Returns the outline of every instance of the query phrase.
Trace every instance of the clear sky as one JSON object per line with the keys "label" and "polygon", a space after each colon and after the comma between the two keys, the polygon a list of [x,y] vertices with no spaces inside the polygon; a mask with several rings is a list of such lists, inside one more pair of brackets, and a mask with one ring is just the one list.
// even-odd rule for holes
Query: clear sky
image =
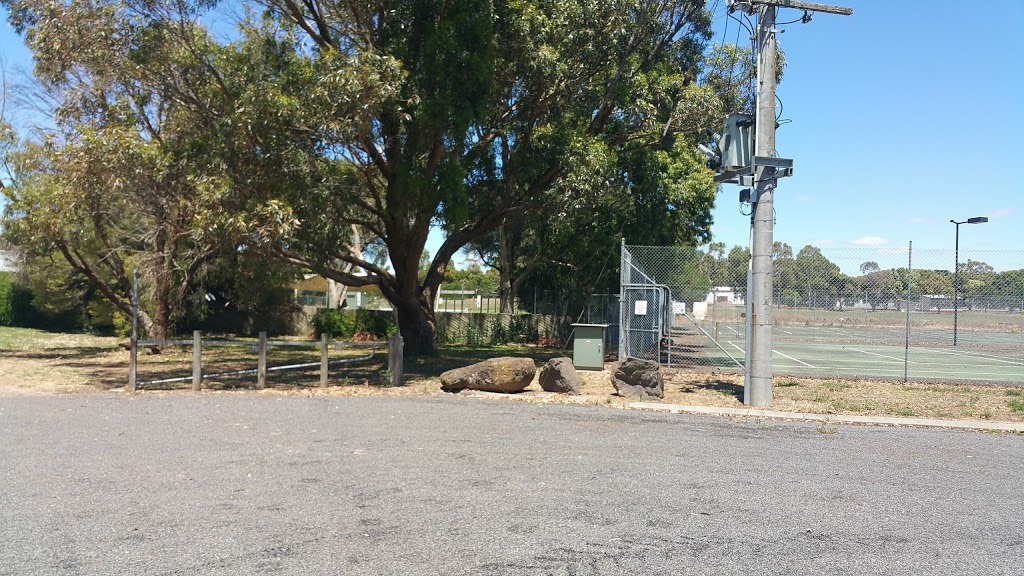
{"label": "clear sky", "polygon": [[[1024,44],[1020,30],[1024,17],[1023,0],[985,0],[969,3],[946,0],[849,0],[835,3],[853,8],[853,16],[815,14],[810,23],[787,25],[777,38],[788,63],[778,91],[784,119],[793,120],[778,129],[776,145],[779,156],[794,159],[794,177],[781,180],[774,197],[776,213],[775,240],[789,243],[795,251],[809,243],[822,248],[851,246],[906,247],[908,241],[921,248],[953,248],[955,226],[948,221],[987,215],[990,223],[960,228],[961,249],[1010,249],[1024,251],[1024,183],[1016,175],[1024,165]],[[718,197],[713,230],[715,241],[746,246],[749,238],[749,218],[738,213],[738,185],[724,185]],[[801,11],[782,9],[776,21],[787,22],[799,18]],[[724,0],[716,18],[717,38],[723,37]],[[737,23],[729,20],[728,41],[736,41]]]}
{"label": "clear sky", "polygon": [[[1019,29],[1024,19],[1024,0],[983,0],[973,3],[944,0],[847,0],[841,4],[855,9],[852,17],[817,13],[809,24],[791,24],[777,37],[788,63],[778,91],[783,106],[781,118],[791,120],[777,131],[778,154],[795,160],[795,176],[781,181],[775,195],[776,217],[775,238],[798,249],[807,244],[828,248],[866,246],[886,250],[903,247],[912,240],[916,248],[951,249],[955,227],[948,220],[987,215],[989,224],[961,228],[961,250],[1024,250],[1024,184],[1018,175],[1024,163],[1024,43]],[[714,239],[730,246],[748,244],[749,219],[739,213],[738,186],[722,186],[714,214]],[[9,71],[31,68],[30,55],[5,21],[0,26],[0,51]],[[725,18],[724,0],[716,8],[716,39],[737,40],[738,24]],[[778,22],[799,19],[799,10],[782,9]],[[427,245],[433,254],[441,240],[435,234]],[[749,42],[746,31],[739,33],[740,44]]]}

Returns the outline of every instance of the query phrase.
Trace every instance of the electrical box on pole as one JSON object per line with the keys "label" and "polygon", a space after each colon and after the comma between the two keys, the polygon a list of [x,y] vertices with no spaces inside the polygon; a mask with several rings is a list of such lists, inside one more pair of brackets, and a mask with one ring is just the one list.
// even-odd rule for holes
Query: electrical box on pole
{"label": "electrical box on pole", "polygon": [[722,135],[718,142],[721,153],[721,166],[723,170],[739,170],[751,167],[753,159],[755,118],[750,114],[734,113],[725,118],[722,131]]}

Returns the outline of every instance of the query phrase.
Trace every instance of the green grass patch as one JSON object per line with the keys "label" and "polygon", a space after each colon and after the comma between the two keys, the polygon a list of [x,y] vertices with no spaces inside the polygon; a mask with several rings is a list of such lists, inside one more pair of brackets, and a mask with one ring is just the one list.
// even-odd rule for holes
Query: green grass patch
{"label": "green grass patch", "polygon": [[1024,397],[1024,389],[1008,389],[1004,391],[1007,396],[1020,397]]}
{"label": "green grass patch", "polygon": [[784,380],[780,382],[775,386],[782,388],[793,387],[799,387],[800,383],[796,381],[792,380]]}
{"label": "green grass patch", "polygon": [[1008,402],[1009,407],[1015,412],[1019,414],[1024,413],[1024,400],[1017,400],[1015,399]]}
{"label": "green grass patch", "polygon": [[65,348],[113,348],[119,340],[113,337],[96,336],[87,334],[74,334],[51,332],[30,328],[0,327],[0,350],[32,352]]}

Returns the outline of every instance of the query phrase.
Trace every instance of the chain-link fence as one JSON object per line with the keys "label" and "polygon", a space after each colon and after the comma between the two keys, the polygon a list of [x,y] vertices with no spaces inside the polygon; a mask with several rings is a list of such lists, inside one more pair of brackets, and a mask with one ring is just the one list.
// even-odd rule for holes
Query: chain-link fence
{"label": "chain-link fence", "polygon": [[[818,248],[807,246],[795,253],[789,246],[778,242],[773,257],[773,374],[780,375],[958,382],[1024,383],[1024,252],[960,250],[959,266],[954,268],[955,251],[900,248]],[[700,250],[695,248],[623,246],[620,355],[656,359],[670,366],[689,369],[741,370],[745,348],[746,279],[749,257],[746,248]]]}
{"label": "chain-link fence", "polygon": [[[724,287],[713,286],[711,276],[705,269],[703,252],[693,247],[666,247],[622,246],[619,358],[632,357],[658,361],[674,368],[695,369],[742,370],[742,336],[738,358],[735,351],[725,348],[724,340],[715,338],[716,327],[741,324],[742,300],[737,305],[735,295]],[[708,316],[709,298],[713,302]]]}
{"label": "chain-link fence", "polygon": [[458,344],[472,346],[510,344],[533,344],[545,346],[559,347],[563,345],[567,334],[566,319],[562,317],[546,315],[469,312],[436,312],[435,317],[437,324],[437,340],[439,344]]}

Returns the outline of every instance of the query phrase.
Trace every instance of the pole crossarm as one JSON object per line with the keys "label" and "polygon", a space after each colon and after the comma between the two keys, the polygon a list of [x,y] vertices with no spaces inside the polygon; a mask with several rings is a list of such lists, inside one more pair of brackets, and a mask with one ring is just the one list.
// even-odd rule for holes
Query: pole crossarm
{"label": "pole crossarm", "polygon": [[828,13],[842,15],[852,15],[854,9],[840,6],[829,5],[812,2],[807,2],[799,0],[745,0],[747,4],[799,9],[803,10]]}

